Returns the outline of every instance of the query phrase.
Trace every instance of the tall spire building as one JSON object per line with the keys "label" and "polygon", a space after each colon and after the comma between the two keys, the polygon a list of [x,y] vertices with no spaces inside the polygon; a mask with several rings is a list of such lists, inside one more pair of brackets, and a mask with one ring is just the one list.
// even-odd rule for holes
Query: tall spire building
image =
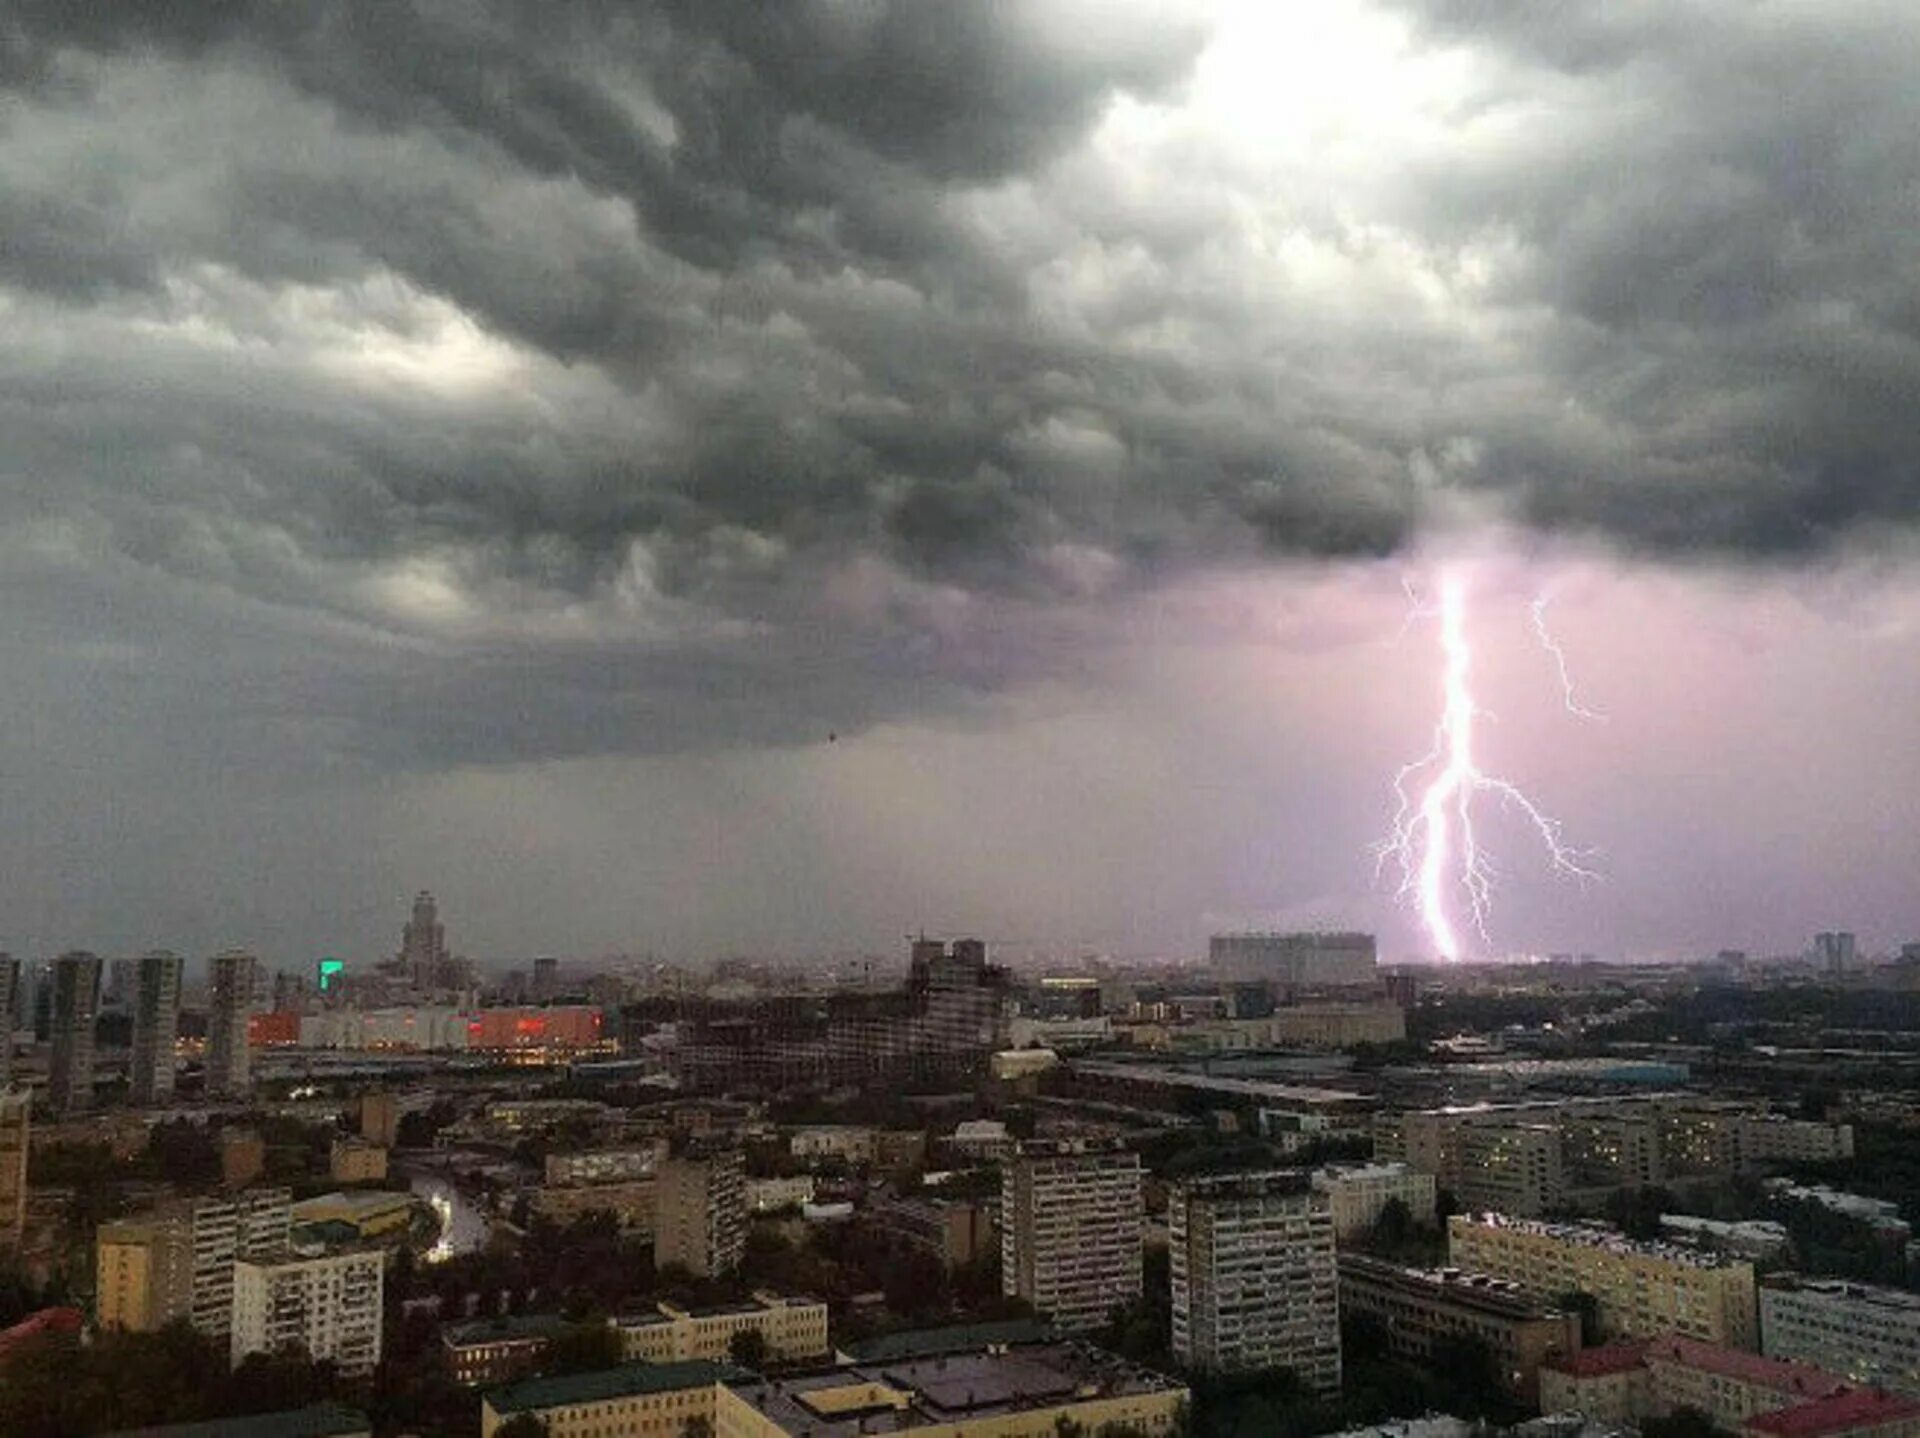
{"label": "tall spire building", "polygon": [[417,989],[431,989],[445,985],[450,977],[450,967],[445,938],[445,929],[438,919],[436,902],[431,892],[423,891],[415,897],[410,919],[403,929],[400,964],[410,983]]}

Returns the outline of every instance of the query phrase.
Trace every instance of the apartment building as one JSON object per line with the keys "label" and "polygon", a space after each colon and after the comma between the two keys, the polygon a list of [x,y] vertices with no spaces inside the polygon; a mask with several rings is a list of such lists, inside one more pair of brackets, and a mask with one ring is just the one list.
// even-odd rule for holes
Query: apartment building
{"label": "apartment building", "polygon": [[329,1170],[332,1182],[350,1184],[383,1182],[388,1173],[388,1150],[380,1145],[355,1136],[341,1136],[334,1139],[330,1147]]}
{"label": "apartment building", "polygon": [[193,1260],[191,1319],[194,1329],[217,1341],[227,1339],[231,1331],[235,1261],[255,1259],[285,1250],[291,1219],[291,1197],[288,1189],[254,1189],[196,1201],[185,1209],[192,1236]]}
{"label": "apartment building", "polygon": [[23,1242],[28,1192],[28,1169],[31,1140],[31,1095],[23,1091],[0,1092],[0,1251],[17,1251]]}
{"label": "apartment building", "polygon": [[530,1212],[561,1227],[591,1213],[611,1213],[624,1231],[652,1234],[655,1230],[658,1213],[658,1180],[651,1176],[625,1180],[541,1187],[530,1195]]}
{"label": "apartment building", "polygon": [[1861,1384],[1881,1386],[1920,1398],[1920,1293],[1842,1280],[1783,1274],[1770,1276],[1759,1288],[1762,1351],[1770,1357],[1811,1363]]}
{"label": "apartment building", "polygon": [[1920,1403],[1878,1391],[1851,1387],[1842,1377],[1807,1364],[1780,1360],[1669,1334],[1661,1338],[1594,1349],[1549,1361],[1541,1370],[1540,1397],[1543,1411],[1577,1411],[1604,1423],[1634,1424],[1689,1408],[1705,1415],[1718,1430],[1760,1438],[1839,1438],[1843,1435],[1872,1435],[1876,1438],[1910,1438],[1920,1430]]}
{"label": "apartment building", "polygon": [[731,1273],[738,1265],[744,1251],[747,1225],[744,1158],[736,1149],[667,1161],[659,1167],[655,1190],[655,1263],[660,1266],[679,1264],[697,1276],[710,1277]]}
{"label": "apartment building", "polygon": [[965,1266],[988,1254],[996,1240],[993,1209],[986,1203],[938,1198],[882,1199],[867,1206],[866,1217],[883,1243],[930,1257],[947,1270]]}
{"label": "apartment building", "polygon": [[1205,1371],[1228,1372],[1290,1367],[1306,1385],[1322,1391],[1337,1390],[1340,1379],[1338,1288],[1333,1224],[1328,1198],[1302,1169],[1207,1176],[1173,1184],[1168,1197],[1173,1353],[1183,1363]]}
{"label": "apartment building", "polygon": [[1851,1126],[1793,1119],[1771,1114],[1754,1101],[1707,1099],[1684,1093],[1480,1104],[1380,1115],[1374,1125],[1376,1159],[1405,1162],[1432,1175],[1468,1207],[1485,1207],[1519,1216],[1536,1216],[1572,1202],[1598,1199],[1615,1188],[1657,1185],[1681,1178],[1760,1170],[1788,1163],[1843,1156],[1852,1152]]}
{"label": "apartment building", "polygon": [[1752,1351],[1759,1345],[1754,1271],[1750,1262],[1662,1243],[1634,1241],[1603,1225],[1555,1223],[1513,1218],[1498,1213],[1454,1214],[1448,1222],[1449,1260],[1453,1266],[1510,1280],[1532,1295],[1553,1300],[1574,1292],[1593,1297],[1601,1330],[1607,1337],[1650,1337],[1670,1333]]}
{"label": "apartment building", "polygon": [[229,1351],[236,1368],[249,1353],[271,1353],[295,1346],[315,1359],[332,1361],[344,1376],[369,1374],[379,1362],[382,1333],[382,1255],[376,1251],[356,1251],[318,1257],[282,1256],[237,1260],[232,1267],[233,1296]]}
{"label": "apartment building", "polygon": [[1104,1324],[1113,1308],[1139,1297],[1142,1286],[1142,1172],[1138,1154],[1117,1143],[1077,1140],[1023,1143],[1002,1170],[1001,1229],[1004,1292],[1027,1300],[1064,1330],[1087,1330]]}
{"label": "apartment building", "polygon": [[545,1182],[554,1186],[591,1184],[651,1178],[661,1161],[667,1157],[667,1144],[663,1141],[654,1141],[645,1144],[625,1147],[549,1153],[545,1159]]}
{"label": "apartment building", "polygon": [[1449,1339],[1479,1341],[1491,1355],[1502,1386],[1526,1403],[1538,1401],[1540,1365],[1580,1350],[1582,1338],[1579,1315],[1529,1293],[1510,1280],[1450,1268],[1434,1270],[1406,1267],[1363,1254],[1341,1253],[1338,1260],[1340,1310],[1343,1317],[1364,1314],[1377,1319],[1385,1333],[1389,1354],[1420,1366],[1430,1365]]}
{"label": "apartment building", "polygon": [[824,1302],[757,1291],[749,1301],[704,1308],[685,1308],[666,1302],[657,1303],[653,1312],[617,1319],[626,1360],[662,1363],[701,1359],[720,1361],[729,1357],[734,1336],[743,1331],[757,1331],[765,1341],[767,1355],[772,1362],[789,1363],[828,1356],[828,1313]]}
{"label": "apartment building", "polygon": [[1327,1196],[1336,1242],[1348,1242],[1369,1234],[1387,1206],[1396,1200],[1404,1205],[1415,1225],[1430,1226],[1435,1222],[1436,1182],[1433,1175],[1419,1171],[1404,1163],[1329,1165],[1314,1172],[1313,1187]]}
{"label": "apartment building", "polygon": [[154,1332],[175,1321],[190,1319],[192,1312],[194,1254],[191,1223],[182,1214],[133,1218],[100,1225],[96,1233],[96,1318],[101,1328],[137,1332]]}

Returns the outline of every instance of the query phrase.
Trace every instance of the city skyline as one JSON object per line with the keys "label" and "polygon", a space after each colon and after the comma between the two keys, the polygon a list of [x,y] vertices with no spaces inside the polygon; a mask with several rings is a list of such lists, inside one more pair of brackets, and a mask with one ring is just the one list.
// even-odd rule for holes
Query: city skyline
{"label": "city skyline", "polygon": [[[1711,3],[1665,17],[1576,4],[1540,17],[1421,0],[1315,7],[1035,3],[897,11],[646,6],[618,26],[589,6],[549,25],[504,2],[460,13],[168,5],[94,17],[31,6],[0,64],[12,119],[0,143],[0,361],[8,380],[0,445],[0,768],[13,824],[0,837],[0,948],[382,954],[395,897],[428,885],[460,913],[475,955],[873,951],[917,926],[1124,953],[1189,952],[1223,926],[1365,927],[1398,959],[1435,945],[1371,860],[1395,813],[1392,777],[1430,738],[1439,664],[1407,605],[1448,564],[1472,565],[1480,759],[1559,819],[1597,877],[1569,884],[1488,811],[1496,904],[1462,954],[1779,952],[1840,926],[1883,948],[1918,933],[1920,644],[1914,353],[1902,327],[1919,192],[1910,134],[1911,16],[1865,2],[1774,15]],[[1567,713],[1527,614],[1544,595],[1570,671],[1604,723]]]}

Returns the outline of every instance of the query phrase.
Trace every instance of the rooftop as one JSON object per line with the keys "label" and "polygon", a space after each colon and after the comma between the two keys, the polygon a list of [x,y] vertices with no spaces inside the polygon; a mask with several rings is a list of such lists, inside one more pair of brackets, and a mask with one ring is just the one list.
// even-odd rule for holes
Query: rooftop
{"label": "rooftop", "polygon": [[807,1431],[815,1438],[841,1438],[987,1420],[1011,1414],[1100,1399],[1179,1390],[1178,1384],[1084,1345],[1058,1343],[1002,1352],[963,1352],[827,1369],[775,1381],[748,1375],[727,1384],[734,1394],[787,1432]]}
{"label": "rooftop", "polygon": [[1433,1269],[1404,1266],[1385,1259],[1359,1253],[1342,1252],[1337,1255],[1338,1272],[1343,1281],[1389,1284],[1405,1289],[1414,1289],[1464,1307],[1510,1319],[1535,1318],[1559,1311],[1529,1293],[1514,1281],[1451,1267]]}
{"label": "rooftop", "polygon": [[106,1438],[340,1438],[371,1433],[371,1421],[363,1414],[336,1404],[323,1403],[296,1410],[219,1419],[203,1422],[147,1427],[121,1431]]}
{"label": "rooftop", "polygon": [[485,1403],[502,1416],[525,1411],[711,1386],[718,1381],[751,1381],[754,1376],[731,1365],[702,1360],[656,1364],[637,1363],[591,1372],[531,1379],[493,1390],[485,1394]]}
{"label": "rooftop", "polygon": [[1055,1342],[1057,1336],[1052,1326],[1038,1319],[1014,1319],[1009,1320],[898,1332],[846,1345],[843,1350],[858,1363],[877,1363],[1007,1347]]}
{"label": "rooftop", "polygon": [[442,1333],[443,1343],[450,1347],[464,1346],[490,1342],[552,1337],[566,1331],[571,1325],[559,1314],[522,1314],[481,1319],[448,1326]]}
{"label": "rooftop", "polygon": [[1496,1212],[1484,1211],[1476,1214],[1455,1214],[1449,1220],[1449,1228],[1456,1224],[1506,1230],[1534,1235],[1591,1248],[1600,1248],[1619,1255],[1643,1257],[1692,1268],[1717,1268],[1747,1265],[1745,1261],[1671,1243],[1631,1239],[1617,1229],[1602,1224],[1557,1222],[1552,1220],[1519,1218]]}
{"label": "rooftop", "polygon": [[1553,1357],[1542,1366],[1576,1378],[1588,1379],[1603,1377],[1637,1370],[1644,1366],[1647,1345],[1640,1343],[1621,1343],[1586,1349]]}
{"label": "rooftop", "polygon": [[1814,1365],[1775,1358],[1675,1335],[1666,1335],[1644,1345],[1647,1362],[1666,1362],[1730,1378],[1751,1386],[1764,1387],[1786,1394],[1825,1398],[1848,1388],[1845,1380]]}
{"label": "rooftop", "polygon": [[1748,1420],[1747,1429],[1776,1438],[1820,1438],[1861,1428],[1920,1417],[1920,1403],[1873,1389],[1847,1389],[1841,1392]]}
{"label": "rooftop", "polygon": [[1920,1313],[1920,1294],[1901,1289],[1865,1284],[1838,1278],[1813,1278],[1783,1273],[1768,1276],[1762,1283],[1762,1291],[1804,1293],[1852,1305],[1866,1305],[1883,1309]]}

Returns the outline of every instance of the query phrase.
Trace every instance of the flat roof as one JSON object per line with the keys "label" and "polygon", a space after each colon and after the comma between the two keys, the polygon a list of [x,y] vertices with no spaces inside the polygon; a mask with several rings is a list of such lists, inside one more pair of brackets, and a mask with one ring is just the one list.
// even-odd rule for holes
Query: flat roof
{"label": "flat roof", "polygon": [[487,1392],[483,1401],[503,1416],[518,1412],[710,1386],[719,1381],[750,1380],[752,1375],[729,1364],[701,1360],[661,1363],[636,1363],[590,1372],[531,1379]]}
{"label": "flat roof", "polygon": [[556,1336],[572,1326],[562,1315],[542,1313],[503,1316],[473,1320],[448,1326],[442,1332],[443,1343],[449,1346],[462,1346],[493,1342]]}
{"label": "flat roof", "polygon": [[843,1346],[843,1350],[858,1362],[883,1362],[993,1348],[1054,1342],[1058,1336],[1053,1326],[1039,1319],[1024,1318],[891,1333]]}
{"label": "flat roof", "polygon": [[1751,1266],[1746,1259],[1733,1259],[1670,1243],[1632,1239],[1618,1230],[1604,1225],[1556,1222],[1549,1220],[1519,1218],[1492,1211],[1452,1215],[1449,1221],[1490,1229],[1512,1231],[1608,1251],[1622,1256],[1658,1259],[1680,1266],[1703,1269]]}
{"label": "flat roof", "polygon": [[1849,1389],[1834,1395],[1749,1419],[1748,1428],[1780,1438],[1815,1438],[1920,1417],[1920,1404],[1876,1389]]}
{"label": "flat roof", "polygon": [[1185,1391],[1178,1383],[1134,1366],[1116,1356],[1079,1344],[1055,1343],[1002,1352],[958,1352],[826,1369],[776,1380],[749,1375],[727,1385],[736,1396],[788,1432],[808,1431],[816,1438],[850,1438],[854,1435],[899,1432],[935,1425],[964,1424],[1020,1412],[1124,1396]]}
{"label": "flat roof", "polygon": [[155,1426],[122,1430],[105,1438],[343,1438],[372,1432],[372,1425],[366,1414],[329,1402],[294,1410],[225,1418],[202,1422]]}

